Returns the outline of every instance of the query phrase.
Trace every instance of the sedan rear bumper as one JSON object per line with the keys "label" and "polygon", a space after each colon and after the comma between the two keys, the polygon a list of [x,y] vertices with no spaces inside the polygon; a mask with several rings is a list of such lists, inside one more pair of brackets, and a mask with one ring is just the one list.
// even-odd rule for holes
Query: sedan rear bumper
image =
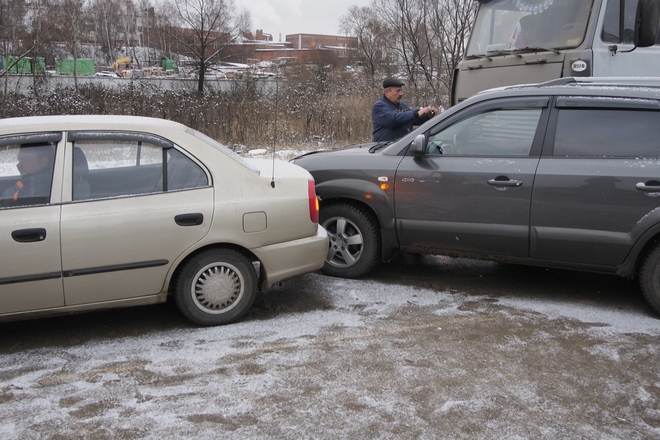
{"label": "sedan rear bumper", "polygon": [[261,262],[260,291],[265,291],[274,284],[280,281],[299,275],[317,270],[323,267],[328,251],[328,238],[327,233],[323,227],[318,224],[317,235],[300,239],[257,248],[251,250]]}

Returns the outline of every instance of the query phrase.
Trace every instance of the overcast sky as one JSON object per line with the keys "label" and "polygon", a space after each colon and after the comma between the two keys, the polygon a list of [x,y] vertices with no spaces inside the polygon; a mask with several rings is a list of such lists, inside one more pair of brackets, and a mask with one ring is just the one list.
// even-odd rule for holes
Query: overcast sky
{"label": "overcast sky", "polygon": [[250,12],[252,19],[252,30],[261,29],[266,33],[272,34],[274,42],[284,41],[286,34],[309,33],[331,35],[339,35],[339,18],[347,14],[349,7],[354,5],[359,7],[368,6],[372,0],[240,0],[234,0],[238,10],[245,8]]}

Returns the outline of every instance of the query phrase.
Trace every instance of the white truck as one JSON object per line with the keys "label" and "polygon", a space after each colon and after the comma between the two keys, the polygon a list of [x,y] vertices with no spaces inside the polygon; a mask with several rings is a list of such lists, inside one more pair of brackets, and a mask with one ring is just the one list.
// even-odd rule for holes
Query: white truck
{"label": "white truck", "polygon": [[455,71],[452,89],[452,104],[455,104],[484,89],[524,83],[537,83],[570,76],[625,77],[660,77],[660,42],[657,37],[659,21],[660,0],[478,0],[480,4],[464,57]]}

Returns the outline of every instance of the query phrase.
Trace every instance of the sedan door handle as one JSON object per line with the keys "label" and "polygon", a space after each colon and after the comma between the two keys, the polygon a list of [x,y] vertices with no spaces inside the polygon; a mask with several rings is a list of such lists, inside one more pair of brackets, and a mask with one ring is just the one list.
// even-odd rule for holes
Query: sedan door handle
{"label": "sedan door handle", "polygon": [[640,182],[636,184],[636,189],[644,192],[651,193],[660,193],[660,182],[658,181],[650,181],[648,182]]}
{"label": "sedan door handle", "polygon": [[498,187],[519,187],[524,183],[520,180],[510,179],[506,177],[502,176],[498,176],[497,178],[488,180],[487,183],[490,185]]}
{"label": "sedan door handle", "polygon": [[46,238],[46,229],[42,228],[32,228],[30,229],[26,229],[16,230],[11,233],[12,237],[16,242],[23,243],[44,241]]}
{"label": "sedan door handle", "polygon": [[202,213],[189,213],[187,214],[180,214],[175,216],[175,222],[180,226],[195,226],[203,224],[204,217]]}

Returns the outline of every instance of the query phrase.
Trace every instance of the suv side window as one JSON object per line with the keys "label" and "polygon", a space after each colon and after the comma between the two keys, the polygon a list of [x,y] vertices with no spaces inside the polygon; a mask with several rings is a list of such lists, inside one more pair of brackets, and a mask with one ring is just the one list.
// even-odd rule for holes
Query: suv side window
{"label": "suv side window", "polygon": [[439,154],[459,156],[528,156],[531,150],[542,110],[538,108],[510,109],[496,109],[472,115],[453,124],[439,132],[430,135],[426,150],[428,154]]}
{"label": "suv side window", "polygon": [[578,157],[655,157],[660,156],[660,112],[647,110],[617,109],[559,109],[553,152],[553,156]]}

